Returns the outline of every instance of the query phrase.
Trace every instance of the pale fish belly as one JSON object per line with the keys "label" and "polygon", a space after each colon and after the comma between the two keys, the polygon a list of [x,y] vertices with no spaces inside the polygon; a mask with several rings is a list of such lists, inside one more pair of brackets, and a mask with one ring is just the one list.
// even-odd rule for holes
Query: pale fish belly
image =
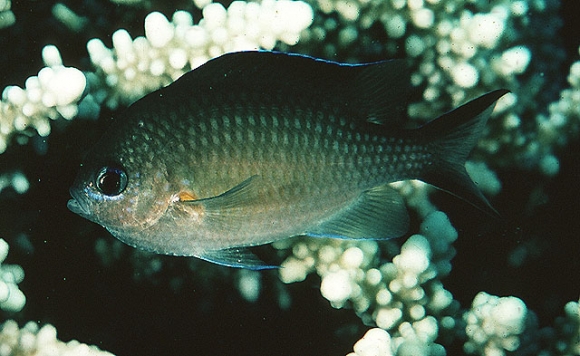
{"label": "pale fish belly", "polygon": [[[236,247],[259,245],[306,233],[312,227],[331,217],[358,197],[361,192],[354,189],[339,189],[335,186],[322,189],[317,189],[316,193],[305,195],[295,195],[291,198],[273,194],[262,194],[266,190],[257,192],[256,201],[241,208],[207,208],[203,205],[173,206],[153,225],[144,230],[131,232],[125,229],[120,235],[110,230],[113,235],[130,245],[143,247],[147,250],[174,255],[196,255],[208,250],[215,250]],[[270,193],[277,189],[277,185],[271,185],[271,190],[266,183],[263,187]],[[256,176],[257,181],[262,180]]]}

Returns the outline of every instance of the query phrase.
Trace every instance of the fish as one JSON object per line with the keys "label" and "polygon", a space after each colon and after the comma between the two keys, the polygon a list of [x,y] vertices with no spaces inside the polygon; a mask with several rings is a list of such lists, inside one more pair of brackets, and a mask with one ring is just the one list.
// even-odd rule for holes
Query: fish
{"label": "fish", "polygon": [[87,151],[70,191],[71,197],[67,205],[71,211],[103,227],[125,244],[159,254],[195,257],[224,266],[254,269],[275,268],[254,255],[249,248],[300,235],[349,239],[385,239],[403,236],[409,228],[409,217],[403,198],[387,184],[401,180],[418,179],[450,193],[487,214],[498,214],[466,173],[464,164],[482,132],[497,100],[509,91],[501,89],[487,93],[417,128],[407,128],[406,106],[410,84],[406,60],[388,60],[370,63],[349,64],[332,62],[303,55],[262,51],[248,51],[224,54],[185,74],[173,83],[141,98],[115,117],[103,136]]}

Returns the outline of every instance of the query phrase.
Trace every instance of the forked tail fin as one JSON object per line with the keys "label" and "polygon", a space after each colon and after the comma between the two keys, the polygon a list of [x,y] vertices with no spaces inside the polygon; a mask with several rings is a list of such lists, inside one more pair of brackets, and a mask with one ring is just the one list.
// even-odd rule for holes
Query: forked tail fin
{"label": "forked tail fin", "polygon": [[468,175],[464,166],[469,153],[473,149],[483,130],[497,100],[509,91],[503,89],[490,92],[459,107],[422,126],[418,131],[427,144],[434,157],[434,162],[422,173],[421,180],[437,187],[471,204],[486,213],[497,216],[497,212],[490,204]]}

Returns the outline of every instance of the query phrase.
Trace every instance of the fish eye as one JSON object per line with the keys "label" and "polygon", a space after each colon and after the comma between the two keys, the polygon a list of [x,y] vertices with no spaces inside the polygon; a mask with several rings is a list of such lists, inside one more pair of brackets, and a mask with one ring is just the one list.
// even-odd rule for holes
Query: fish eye
{"label": "fish eye", "polygon": [[127,175],[124,169],[120,167],[116,166],[104,166],[97,173],[95,182],[98,190],[102,193],[109,196],[114,196],[120,194],[127,186],[128,180]]}

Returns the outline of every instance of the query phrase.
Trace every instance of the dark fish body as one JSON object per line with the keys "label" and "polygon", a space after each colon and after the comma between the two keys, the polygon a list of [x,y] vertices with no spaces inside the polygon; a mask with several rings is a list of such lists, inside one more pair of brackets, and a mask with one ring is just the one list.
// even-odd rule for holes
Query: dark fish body
{"label": "dark fish body", "polygon": [[502,90],[489,93],[417,129],[403,129],[407,79],[404,62],[390,61],[359,65],[342,65],[301,56],[267,52],[241,52],[222,56],[185,75],[174,83],[146,96],[128,108],[87,155],[71,191],[72,198],[68,205],[72,211],[107,228],[113,235],[129,245],[164,254],[194,256],[228,266],[258,268],[265,267],[242,247],[258,245],[301,234],[345,238],[387,238],[400,236],[408,230],[408,217],[402,198],[385,184],[403,179],[421,179],[456,195],[486,212],[495,212],[468,177],[462,165],[481,132],[496,100],[507,92]]}

